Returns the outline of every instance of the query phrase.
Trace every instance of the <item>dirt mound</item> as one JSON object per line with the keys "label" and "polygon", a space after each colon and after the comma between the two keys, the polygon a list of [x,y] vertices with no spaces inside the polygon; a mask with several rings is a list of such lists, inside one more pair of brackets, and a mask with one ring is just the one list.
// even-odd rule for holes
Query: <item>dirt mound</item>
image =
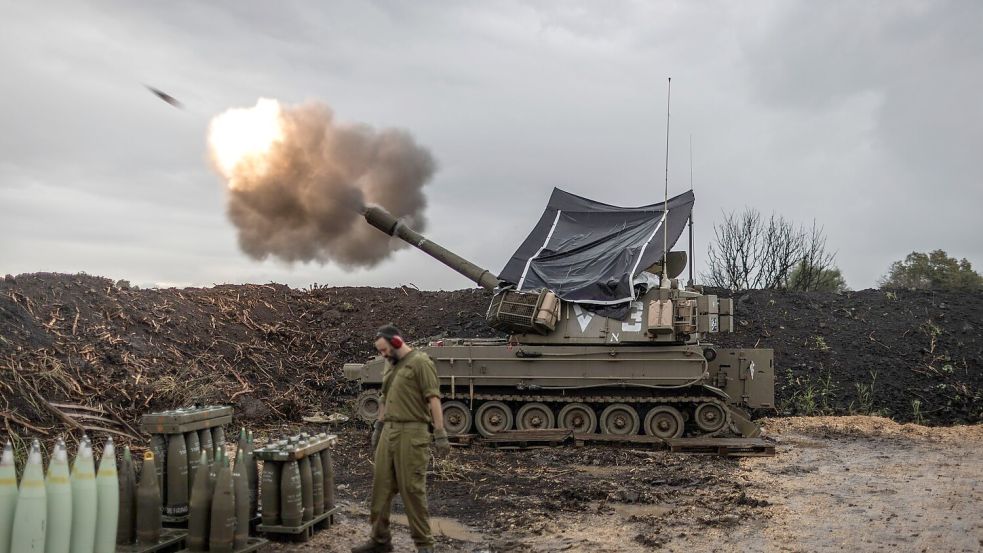
{"label": "dirt mound", "polygon": [[900,423],[884,417],[852,415],[854,416],[826,416],[775,418],[765,418],[760,420],[766,434],[771,435],[796,433],[824,438],[848,437],[853,438],[895,438],[909,440],[923,440],[935,442],[958,442],[963,443],[969,440],[983,442],[983,425],[958,425],[943,427],[932,427],[911,423]]}
{"label": "dirt mound", "polygon": [[735,296],[735,334],[714,336],[714,341],[726,346],[767,347],[775,349],[776,397],[780,414],[871,414],[887,416],[899,421],[936,424],[975,423],[983,419],[983,292],[893,291],[866,290],[839,294],[763,291],[755,291]]}
{"label": "dirt mound", "polygon": [[[0,280],[0,417],[8,425],[47,427],[59,421],[42,400],[97,406],[131,423],[143,412],[199,402],[232,402],[239,416],[253,423],[293,420],[317,410],[328,410],[350,397],[354,389],[342,379],[342,364],[368,359],[375,327],[394,320],[414,339],[448,336],[494,336],[483,316],[491,294],[481,289],[431,293],[408,288],[312,288],[300,290],[281,285],[223,285],[207,288],[137,290],[126,283],[91,276],[38,273]],[[912,292],[885,293],[873,290],[839,295],[753,292],[736,297],[736,334],[715,336],[721,346],[774,347],[777,372],[777,398],[780,414],[878,413],[904,422],[949,423],[982,421],[983,294]]]}
{"label": "dirt mound", "polygon": [[132,422],[143,412],[199,402],[235,403],[239,415],[253,422],[299,419],[303,414],[330,408],[352,390],[342,377],[343,363],[368,359],[376,327],[395,320],[409,337],[420,338],[449,335],[493,336],[482,320],[488,298],[483,291],[425,292],[407,288],[312,288],[300,291],[281,285],[224,285],[206,288],[136,290],[123,283],[85,275],[32,274],[6,278],[0,285],[0,415],[8,423],[26,421],[42,425],[53,421],[53,415],[41,400],[96,405]]}

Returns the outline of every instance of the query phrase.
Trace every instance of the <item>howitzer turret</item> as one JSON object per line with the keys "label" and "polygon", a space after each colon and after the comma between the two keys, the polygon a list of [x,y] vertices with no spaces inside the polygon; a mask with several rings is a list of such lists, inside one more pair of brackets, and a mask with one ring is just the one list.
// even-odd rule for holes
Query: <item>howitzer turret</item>
{"label": "howitzer turret", "polygon": [[[485,436],[513,429],[571,428],[580,433],[645,434],[666,438],[736,434],[752,437],[760,432],[745,410],[774,407],[774,373],[772,349],[718,349],[705,340],[715,333],[733,331],[733,301],[706,294],[696,287],[680,287],[676,278],[686,265],[685,252],[663,252],[651,245],[670,241],[658,233],[679,233],[692,205],[692,193],[673,198],[666,205],[620,208],[597,203],[557,190],[541,220],[498,277],[420,235],[380,207],[370,207],[363,213],[370,224],[385,233],[405,240],[484,288],[495,291],[486,315],[488,324],[508,335],[505,339],[444,338],[421,347],[435,361],[441,382],[446,427],[451,434],[475,431]],[[356,401],[356,413],[365,420],[375,419],[385,360],[377,357],[367,363],[345,365],[346,377],[361,381],[363,392]]]}

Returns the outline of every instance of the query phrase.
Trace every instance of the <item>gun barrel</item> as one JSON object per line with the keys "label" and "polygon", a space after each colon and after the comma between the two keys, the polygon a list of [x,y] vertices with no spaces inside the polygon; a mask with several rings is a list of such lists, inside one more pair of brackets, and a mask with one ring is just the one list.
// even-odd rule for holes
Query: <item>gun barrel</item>
{"label": "gun barrel", "polygon": [[500,282],[491,272],[476,265],[428,239],[404,224],[383,208],[376,206],[368,206],[363,214],[368,223],[388,235],[398,237],[436,259],[482,287],[491,290],[495,289]]}

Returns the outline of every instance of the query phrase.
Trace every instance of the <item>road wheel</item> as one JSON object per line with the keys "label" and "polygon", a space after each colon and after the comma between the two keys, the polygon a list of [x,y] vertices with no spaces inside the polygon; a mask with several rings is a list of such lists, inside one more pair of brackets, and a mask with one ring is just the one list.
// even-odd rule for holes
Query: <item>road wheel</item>
{"label": "road wheel", "polygon": [[634,408],[626,404],[620,403],[615,403],[605,408],[602,412],[600,418],[600,428],[602,433],[616,435],[634,435],[638,433],[640,425],[639,415]]}
{"label": "road wheel", "polygon": [[364,422],[373,423],[378,419],[379,410],[381,406],[378,390],[366,390],[356,398],[354,408],[356,416]]}
{"label": "road wheel", "polygon": [[664,439],[678,438],[683,434],[684,428],[684,421],[681,413],[673,407],[667,405],[655,406],[646,414],[644,427],[645,429],[645,434]]}
{"label": "road wheel", "polygon": [[703,432],[710,433],[718,432],[726,424],[727,416],[722,406],[716,403],[708,402],[697,406],[694,414],[694,418],[697,425]]}
{"label": "road wheel", "polygon": [[445,427],[448,435],[456,435],[465,434],[469,432],[472,425],[473,418],[470,410],[464,403],[457,401],[450,401],[442,403],[442,408]]}
{"label": "road wheel", "polygon": [[476,429],[482,436],[489,437],[493,434],[510,430],[513,424],[513,412],[505,403],[498,401],[492,401],[482,404],[478,409],[475,416]]}
{"label": "road wheel", "polygon": [[524,404],[518,411],[516,417],[516,428],[522,430],[542,430],[554,428],[555,424],[555,417],[551,409],[545,404],[537,402]]}
{"label": "road wheel", "polygon": [[596,432],[597,422],[597,417],[593,409],[588,405],[581,403],[572,403],[565,406],[559,411],[557,427],[570,429],[579,434],[590,434]]}

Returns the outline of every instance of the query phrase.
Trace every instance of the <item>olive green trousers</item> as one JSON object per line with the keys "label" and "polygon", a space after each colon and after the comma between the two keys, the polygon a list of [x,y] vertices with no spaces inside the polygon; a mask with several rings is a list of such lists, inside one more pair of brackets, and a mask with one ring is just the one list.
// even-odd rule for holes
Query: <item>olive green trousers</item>
{"label": "olive green trousers", "polygon": [[406,423],[386,422],[375,452],[375,463],[372,495],[370,508],[371,538],[378,543],[387,543],[391,541],[390,519],[391,503],[396,493],[400,494],[407,517],[412,539],[417,547],[434,546],[434,541],[430,525],[426,489],[426,473],[430,457],[429,445],[431,440],[428,424],[412,422]]}

